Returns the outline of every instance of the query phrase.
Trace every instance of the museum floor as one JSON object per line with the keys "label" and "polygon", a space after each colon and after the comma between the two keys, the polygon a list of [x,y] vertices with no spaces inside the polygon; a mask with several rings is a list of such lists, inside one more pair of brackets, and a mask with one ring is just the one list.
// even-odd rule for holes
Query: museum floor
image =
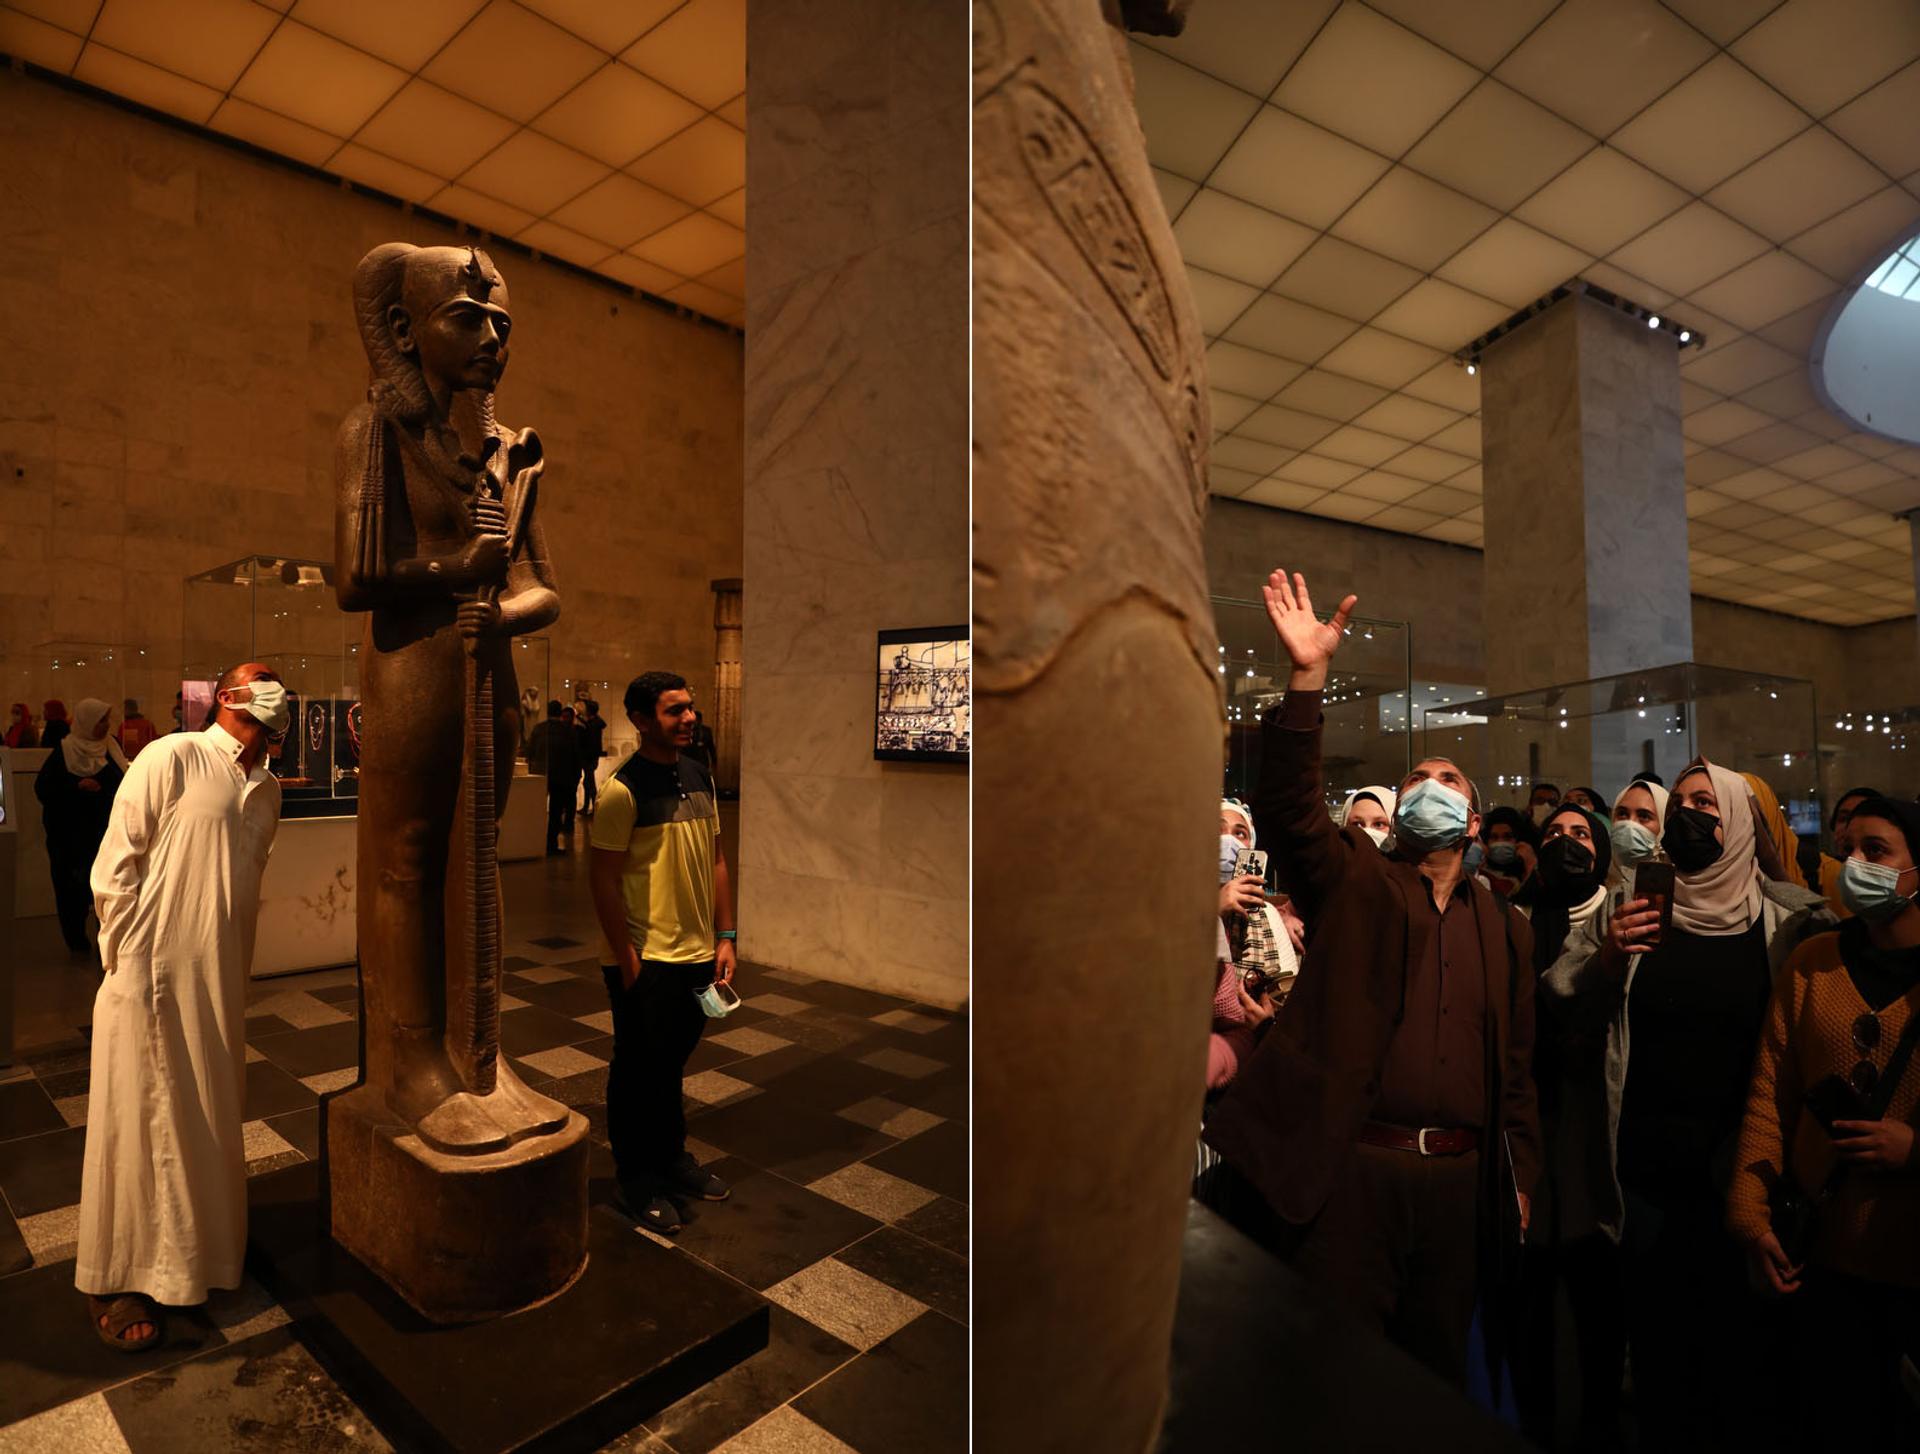
{"label": "museum floor", "polygon": [[[687,1072],[692,1149],[734,1184],[730,1202],[700,1207],[672,1246],[764,1294],[773,1303],[770,1347],[607,1447],[642,1454],[935,1451],[965,1447],[967,1378],[968,1039],[965,1018],[797,973],[741,966],[743,1008],[704,1038]],[[284,1313],[256,1283],[170,1319],[167,1342],[144,1355],[120,1355],[92,1339],[71,1277],[88,1077],[85,1043],[69,1039],[24,1050],[12,1071],[0,1071],[0,1268],[25,1267],[0,1279],[0,1451],[376,1450],[391,1447],[293,1335]],[[583,1111],[602,1138],[610,1020],[595,961],[582,862],[577,857],[507,867],[508,952],[502,1044],[524,1079]],[[353,971],[336,970],[255,983],[249,1004],[247,1153],[252,1176],[316,1155],[318,1094],[353,1081],[357,1039]],[[610,1157],[597,1150],[594,1200],[611,1199]]]}

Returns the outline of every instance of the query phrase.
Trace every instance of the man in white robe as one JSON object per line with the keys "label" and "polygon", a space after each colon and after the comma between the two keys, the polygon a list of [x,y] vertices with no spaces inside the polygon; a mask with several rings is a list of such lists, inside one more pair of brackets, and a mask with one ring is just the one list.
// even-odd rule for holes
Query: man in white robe
{"label": "man in white robe", "polygon": [[95,1005],[76,1273],[101,1338],[128,1352],[149,1346],[162,1335],[160,1305],[201,1304],[211,1288],[234,1289],[241,1282],[246,1230],[244,1119],[246,995],[263,872],[280,819],[280,786],[264,766],[270,742],[286,732],[289,716],[284,687],[270,668],[252,662],[229,670],[218,682],[216,720],[202,732],[179,732],[158,740],[134,759],[116,796],[109,828],[91,872],[104,977]]}

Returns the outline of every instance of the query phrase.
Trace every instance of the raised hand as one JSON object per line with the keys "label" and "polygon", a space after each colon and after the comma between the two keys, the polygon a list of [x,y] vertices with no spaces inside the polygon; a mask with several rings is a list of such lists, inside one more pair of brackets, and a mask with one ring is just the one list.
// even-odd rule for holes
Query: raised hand
{"label": "raised hand", "polygon": [[1321,623],[1316,616],[1304,576],[1296,573],[1289,579],[1288,573],[1283,569],[1273,571],[1262,591],[1266,608],[1277,635],[1293,666],[1289,688],[1315,690],[1325,686],[1329,662],[1340,644],[1357,597],[1349,594],[1341,603],[1330,622]]}

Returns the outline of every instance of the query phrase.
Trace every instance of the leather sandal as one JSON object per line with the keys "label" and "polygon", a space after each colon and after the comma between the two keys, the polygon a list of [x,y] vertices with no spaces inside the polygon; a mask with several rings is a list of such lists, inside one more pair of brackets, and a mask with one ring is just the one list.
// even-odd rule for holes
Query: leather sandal
{"label": "leather sandal", "polygon": [[[121,1352],[134,1353],[154,1346],[164,1336],[164,1320],[157,1305],[143,1294],[129,1293],[110,1298],[89,1295],[90,1320],[96,1334],[103,1342]],[[122,1336],[129,1327],[141,1323],[148,1323],[153,1331],[141,1338],[129,1338]]]}

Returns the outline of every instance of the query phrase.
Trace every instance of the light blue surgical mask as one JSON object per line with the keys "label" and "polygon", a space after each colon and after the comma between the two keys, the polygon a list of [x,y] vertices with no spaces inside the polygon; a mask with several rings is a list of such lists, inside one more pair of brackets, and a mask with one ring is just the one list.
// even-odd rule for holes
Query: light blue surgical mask
{"label": "light blue surgical mask", "polygon": [[1908,870],[1898,870],[1857,857],[1850,857],[1844,862],[1839,878],[1841,900],[1853,913],[1870,923],[1888,921],[1903,912],[1911,902],[1911,897],[1898,892],[1899,881]]}
{"label": "light blue surgical mask", "polygon": [[741,999],[730,987],[716,982],[705,987],[696,995],[705,1016],[717,1019],[724,1018],[742,1003]]}
{"label": "light blue surgical mask", "polygon": [[1612,823],[1609,830],[1614,864],[1621,867],[1632,867],[1651,859],[1659,842],[1653,832],[1644,825],[1632,819],[1618,819]]}
{"label": "light blue surgical mask", "polygon": [[1465,836],[1471,813],[1469,801],[1465,796],[1434,779],[1426,778],[1417,783],[1399,799],[1395,815],[1395,837],[1398,845],[1419,855],[1450,848]]}
{"label": "light blue surgical mask", "polygon": [[1502,841],[1491,844],[1486,850],[1486,861],[1493,866],[1501,868],[1509,868],[1519,863],[1520,857],[1517,845],[1511,841]]}
{"label": "light blue surgical mask", "polygon": [[1233,876],[1233,870],[1245,845],[1241,840],[1230,834],[1223,834],[1220,838],[1220,881],[1224,886]]}
{"label": "light blue surgical mask", "polygon": [[1463,871],[1470,875],[1476,873],[1481,868],[1485,856],[1483,846],[1477,839],[1469,842],[1463,856]]}

